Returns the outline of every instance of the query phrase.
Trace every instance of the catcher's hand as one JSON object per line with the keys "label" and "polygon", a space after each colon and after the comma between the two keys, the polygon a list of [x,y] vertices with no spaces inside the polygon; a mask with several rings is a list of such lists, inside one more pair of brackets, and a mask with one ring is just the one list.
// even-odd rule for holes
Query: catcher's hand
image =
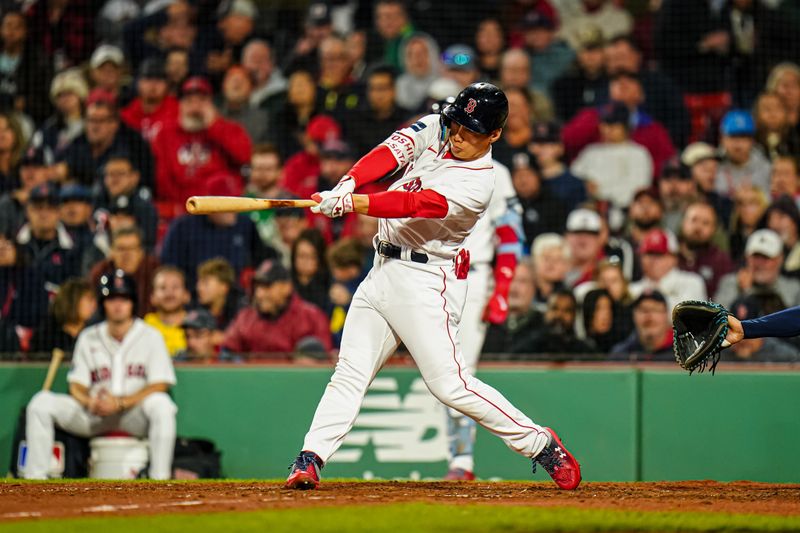
{"label": "catcher's hand", "polygon": [[685,301],[678,304],[673,310],[674,351],[676,359],[679,365],[690,372],[697,370],[701,373],[708,366],[713,373],[719,360],[721,350],[731,344],[725,341],[729,329],[728,320],[729,312],[722,306],[714,302],[696,301]]}

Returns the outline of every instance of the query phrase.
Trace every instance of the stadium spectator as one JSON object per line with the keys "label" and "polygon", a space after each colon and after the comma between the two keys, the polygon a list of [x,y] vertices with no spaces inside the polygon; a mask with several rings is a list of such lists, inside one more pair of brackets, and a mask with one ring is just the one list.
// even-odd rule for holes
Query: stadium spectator
{"label": "stadium spectator", "polygon": [[[173,50],[184,50],[186,55],[186,70],[189,71],[189,60],[188,51],[193,48],[199,31],[194,19],[212,20],[213,15],[209,13],[198,13],[187,0],[179,0],[166,5],[157,3],[152,5],[153,11],[141,17],[135,18],[125,25],[123,32],[124,47],[128,61],[135,70],[146,57],[170,56]],[[205,65],[200,64],[206,57],[193,57],[192,69],[204,70]],[[202,35],[207,39],[215,30],[208,28],[202,28],[206,30]],[[198,51],[195,56],[201,55],[203,51]]]}
{"label": "stadium spectator", "polygon": [[274,63],[272,48],[267,41],[260,39],[251,39],[242,50],[241,63],[253,81],[253,89],[250,95],[250,107],[263,109],[272,114],[285,94],[287,89],[287,81],[282,72]]}
{"label": "stadium spectator", "polygon": [[569,269],[564,279],[567,287],[574,287],[583,282],[593,279],[597,262],[604,257],[603,249],[605,244],[601,234],[603,224],[600,215],[596,212],[589,209],[579,208],[569,213],[566,222],[566,231],[565,238],[568,245],[570,264]]}
{"label": "stadium spectator", "polygon": [[604,40],[610,40],[617,36],[630,34],[633,28],[633,20],[629,13],[614,2],[607,0],[580,0],[580,3],[574,3],[572,12],[562,13],[561,17],[563,21],[559,35],[564,38],[573,48],[578,48],[580,36],[589,27],[596,27],[602,29]]}
{"label": "stadium spectator", "polygon": [[729,89],[729,78],[728,74],[731,63],[731,33],[729,11],[711,2],[698,2],[694,0],[668,0],[663,2],[654,33],[654,48],[661,67],[667,75],[679,85],[683,92],[698,94],[723,93]]}
{"label": "stadium spectator", "polygon": [[792,198],[787,196],[783,196],[775,199],[769,206],[764,214],[763,221],[765,227],[774,231],[780,236],[784,246],[785,257],[782,267],[782,272],[787,275],[795,277],[800,276],[800,211]]}
{"label": "stadium spectator", "polygon": [[531,259],[534,289],[534,294],[532,304],[537,311],[544,313],[548,299],[556,291],[564,288],[564,281],[570,266],[570,254],[568,246],[564,238],[556,233],[545,233],[538,236],[534,241],[531,247]]}
{"label": "stadium spectator", "polygon": [[283,180],[282,185],[285,189],[301,198],[308,198],[312,193],[323,189],[316,189],[320,168],[320,148],[325,142],[338,139],[342,137],[340,125],[332,117],[325,115],[318,115],[309,121],[303,139],[303,150],[296,153],[287,159],[284,166]]}
{"label": "stadium spectator", "polygon": [[173,356],[182,350],[186,350],[186,340],[182,327],[182,323],[186,315],[186,307],[190,301],[190,296],[183,271],[174,266],[160,266],[153,275],[153,288],[149,299],[154,310],[143,317],[144,322],[159,331],[163,337],[169,353]]}
{"label": "stadium spectator", "polygon": [[787,155],[780,155],[772,162],[771,185],[771,196],[775,198],[785,195],[793,199],[800,208],[800,163],[796,157]]}
{"label": "stadium spectator", "polygon": [[628,239],[634,246],[638,244],[646,233],[654,228],[661,227],[663,222],[664,208],[656,190],[652,188],[647,188],[636,191],[628,210],[628,222],[627,235]]}
{"label": "stadium spectator", "polygon": [[295,290],[302,299],[315,305],[326,312],[330,306],[328,292],[330,285],[330,276],[326,259],[326,243],[321,233],[317,229],[310,228],[303,231],[294,242],[291,251],[291,267],[292,279]]}
{"label": "stadium spectator", "polygon": [[19,10],[4,10],[0,24],[0,56],[4,60],[0,64],[0,101],[4,102],[2,108],[7,109],[14,109],[28,114],[37,122],[44,120],[50,112],[47,92],[52,75],[52,66],[29,32],[26,16]]}
{"label": "stadium spectator", "polygon": [[158,200],[171,207],[172,215],[183,212],[186,199],[193,195],[211,194],[209,187],[213,181],[225,179],[240,189],[232,194],[236,196],[242,187],[240,175],[241,167],[250,161],[251,143],[245,130],[237,124],[220,117],[212,101],[212,88],[208,81],[201,77],[191,77],[185,81],[182,87],[179,109],[179,120],[163,128],[156,137],[153,144],[157,165],[156,189],[155,194]]}
{"label": "stadium spectator", "polygon": [[177,352],[173,358],[173,362],[210,363],[217,359],[216,347],[219,344],[214,341],[213,335],[217,327],[216,322],[209,312],[204,308],[188,310],[181,324],[186,341],[186,348]]}
{"label": "stadium spectator", "polygon": [[779,235],[770,229],[760,229],[752,233],[747,240],[745,251],[745,265],[740,269],[723,277],[720,282],[714,300],[729,308],[738,297],[754,294],[758,295],[769,291],[773,291],[780,296],[785,307],[791,307],[800,304],[800,282],[782,275],[781,270],[784,258],[783,244]]}
{"label": "stadium spectator", "polygon": [[186,274],[188,286],[195,286],[196,268],[202,261],[216,257],[223,257],[231,263],[238,276],[247,268],[253,268],[265,259],[277,257],[276,251],[262,243],[252,220],[246,214],[226,213],[217,213],[203,216],[185,215],[173,221],[164,239],[161,254],[161,264],[175,265]]}
{"label": "stadium spectator", "polygon": [[533,121],[548,121],[554,118],[553,104],[547,96],[541,92],[530,89],[531,71],[530,55],[519,49],[510,49],[503,53],[501,59],[499,77],[500,87],[507,93],[514,89],[523,91],[530,107],[527,113],[529,123]]}
{"label": "stadium spectator", "polygon": [[178,100],[169,93],[169,86],[163,61],[159,58],[146,58],[140,65],[136,84],[137,95],[120,113],[121,119],[127,126],[140,133],[144,139],[152,145],[157,135],[167,124],[175,122],[178,118]]}
{"label": "stadium spectator", "polygon": [[205,60],[204,69],[210,78],[216,81],[220,80],[224,74],[241,56],[242,49],[248,40],[252,37],[258,13],[256,6],[251,0],[231,0],[233,1],[219,3],[216,12],[217,21],[216,25],[217,39],[196,39],[195,44],[195,50],[198,56]]}
{"label": "stadium spectator", "polygon": [[97,301],[94,289],[86,280],[79,278],[71,278],[61,285],[51,304],[50,311],[42,326],[35,330],[30,341],[30,351],[50,353],[55,347],[70,354],[74,349],[78,335],[94,315],[97,309]]}
{"label": "stadium spectator", "polygon": [[621,317],[615,314],[615,304],[608,291],[604,289],[593,289],[584,296],[582,307],[583,328],[587,338],[591,340],[599,353],[609,353],[611,348],[623,340],[630,334],[631,328],[621,322]]}
{"label": "stadium spectator", "polygon": [[557,289],[548,298],[546,310],[544,314],[544,322],[529,339],[529,344],[523,348],[525,353],[541,353],[551,355],[567,355],[589,354],[596,351],[596,347],[592,342],[579,339],[575,331],[575,324],[577,312],[577,304],[574,294],[568,289]]}
{"label": "stadium spectator", "polygon": [[272,114],[268,130],[270,134],[270,142],[277,146],[283,160],[303,149],[303,139],[308,125],[313,118],[322,111],[322,103],[318,95],[315,79],[311,71],[298,69],[292,72],[288,80],[287,94],[285,103]]}
{"label": "stadium spectator", "polygon": [[396,104],[396,92],[395,88],[396,72],[393,68],[379,65],[370,69],[366,76],[367,93],[366,106],[348,115],[348,119],[344,122],[345,138],[353,145],[356,154],[362,155],[367,153],[398,129],[410,117],[410,112]]}
{"label": "stadium spectator", "polygon": [[[763,338],[745,339],[722,352],[721,360],[743,362],[800,362],[800,352],[791,344],[782,339],[771,337],[761,337]],[[739,320],[753,319],[765,315],[757,298],[751,295],[738,298],[730,307],[730,312]]]}
{"label": "stadium spectator", "polygon": [[558,27],[560,24],[560,19],[559,10],[564,6],[554,7],[554,2],[547,0],[513,0],[510,2],[505,2],[500,11],[501,15],[502,27],[509,31],[509,46],[513,48],[518,48],[524,45],[524,38],[523,29],[520,23],[530,11],[536,11],[547,16],[555,22]]}
{"label": "stadium spectator", "polygon": [[[632,306],[634,299],[630,292],[628,281],[623,272],[621,262],[613,258],[608,260],[604,260],[599,263],[593,280],[585,283],[575,288],[574,292],[579,301],[586,302],[593,290],[605,290],[611,298],[612,304],[613,326],[613,336],[617,336],[621,341],[628,336],[633,329]],[[584,329],[584,333],[590,332],[588,329]],[[610,351],[605,348],[605,352]]]}
{"label": "stadium spectator", "polygon": [[642,279],[630,284],[630,291],[636,297],[648,290],[657,290],[667,299],[670,313],[675,305],[684,300],[706,300],[707,296],[705,281],[701,276],[693,272],[688,272],[680,269],[678,256],[679,250],[679,245],[675,235],[661,229],[653,229],[647,233],[639,244],[638,249],[642,270]]}
{"label": "stadium spectator", "polygon": [[532,137],[529,146],[529,150],[535,157],[541,171],[544,186],[566,206],[568,210],[572,210],[585,201],[587,197],[584,182],[570,172],[569,168],[563,163],[564,147],[560,136],[561,131],[559,126],[552,122],[541,122],[534,124]]}
{"label": "stadium spectator", "polygon": [[731,197],[743,185],[753,184],[768,195],[770,187],[769,182],[771,169],[769,161],[755,145],[755,124],[749,111],[743,110],[732,110],[724,116],[720,127],[721,137],[720,145],[722,156],[715,182],[715,189],[719,194]]}
{"label": "stadium spectator", "polygon": [[93,242],[95,238],[96,224],[93,216],[93,201],[89,189],[79,184],[68,184],[61,187],[59,193],[60,202],[59,209],[59,217],[64,226],[75,244],[75,253],[80,255],[81,259],[80,268],[80,273],[85,274],[94,262],[82,260],[87,256],[87,251],[94,246]]}
{"label": "stadium spectator", "polygon": [[[477,27],[475,35],[475,47],[478,59],[478,65],[481,72],[481,77],[496,83],[499,78],[499,70],[502,54],[506,46],[506,31],[498,18],[490,17],[480,21]],[[414,109],[414,107],[401,103],[401,105],[410,109]]]}
{"label": "stadium spectator", "polygon": [[717,175],[719,168],[719,155],[717,150],[709,144],[702,142],[696,142],[687,146],[681,154],[681,163],[687,167],[692,181],[696,184],[699,195],[704,196],[706,200],[714,206],[724,227],[729,227],[734,206],[732,199],[717,192],[715,188]]}
{"label": "stadium spectator", "polygon": [[149,146],[140,134],[121,123],[115,98],[109,93],[101,89],[94,89],[88,97],[85,113],[85,132],[74,140],[64,153],[55,171],[60,180],[76,180],[83,184],[91,187],[100,181],[104,166],[112,155],[123,155],[129,158],[140,174],[142,184],[152,189],[154,176],[153,156]]}
{"label": "stadium spectator", "polygon": [[754,115],[756,131],[755,136],[756,144],[770,161],[774,161],[782,155],[800,155],[800,136],[789,122],[787,110],[782,98],[776,93],[765,93],[759,95],[754,106]]}
{"label": "stadium spectator", "polygon": [[524,234],[524,240],[526,247],[530,247],[538,235],[549,232],[562,233],[568,209],[564,204],[548,187],[544,186],[540,170],[535,160],[524,153],[517,153],[514,158],[512,174],[512,182],[522,209],[522,227]]}
{"label": "stadium spectator", "polygon": [[501,137],[492,145],[492,157],[510,169],[514,167],[514,158],[518,153],[528,155],[528,146],[533,138],[532,115],[532,101],[527,89],[511,88],[504,88],[509,104],[509,115],[506,125],[503,129]]}
{"label": "stadium spectator", "polygon": [[304,230],[310,227],[310,222],[306,212],[301,208],[278,209],[275,215],[275,221],[278,231],[278,238],[274,242],[274,247],[281,259],[283,266],[287,268],[291,268],[291,249],[295,241]]}
{"label": "stadium spectator", "polygon": [[653,161],[653,177],[657,176],[663,164],[675,155],[675,149],[666,130],[662,124],[655,120],[643,110],[644,94],[642,85],[636,73],[621,71],[611,76],[609,83],[609,95],[611,102],[598,108],[584,109],[564,126],[563,135],[567,153],[571,157],[575,157],[588,143],[595,142],[602,137],[599,126],[602,122],[604,112],[619,104],[624,104],[628,111],[628,123],[630,140],[646,148]]}
{"label": "stadium spectator", "polygon": [[25,142],[19,122],[9,112],[0,112],[0,191],[5,192],[11,191],[17,184],[18,165],[25,149]]}
{"label": "stadium spectator", "polygon": [[331,342],[327,317],[318,307],[304,301],[293,291],[290,272],[277,261],[268,260],[260,265],[253,278],[254,289],[252,305],[241,310],[225,333],[224,349],[235,354],[265,355],[272,356],[289,354],[297,348],[300,341],[312,337],[322,343],[326,350],[330,350]]}
{"label": "stadium spectator", "polygon": [[681,92],[671,79],[658,69],[649,69],[644,67],[642,52],[632,37],[627,35],[621,35],[610,40],[606,45],[604,50],[607,73],[612,76],[622,72],[628,72],[637,74],[642,86],[644,97],[641,104],[644,111],[651,115],[667,128],[673,143],[677,146],[683,146],[688,138],[690,131],[690,118],[683,101]]}
{"label": "stadium spectator", "polygon": [[227,119],[236,122],[245,129],[252,142],[257,143],[263,142],[267,139],[268,114],[265,110],[251,107],[250,101],[253,88],[253,83],[249,73],[241,66],[233,65],[226,71],[222,84],[222,96],[219,108],[222,116]]}
{"label": "stadium spectator", "polygon": [[189,59],[189,53],[186,48],[178,47],[174,47],[166,51],[164,63],[165,72],[168,85],[168,91],[171,96],[177,97],[180,93],[180,89],[183,83],[188,77],[190,72]]}
{"label": "stadium spectator", "polygon": [[[283,174],[283,169],[280,156],[276,147],[269,144],[254,145],[244,196],[256,198],[278,198],[287,197],[291,194],[280,186]],[[275,209],[250,212],[250,217],[255,224],[261,240],[268,246],[275,247],[280,240],[277,226]]]}
{"label": "stadium spectator", "polygon": [[391,65],[397,68],[401,68],[400,51],[402,40],[414,33],[414,26],[409,16],[405,2],[401,0],[379,0],[375,3],[374,14],[374,32],[370,33],[367,45],[368,63],[380,62]]}
{"label": "stadium spectator", "polygon": [[326,38],[332,35],[333,31],[330,7],[326,2],[319,1],[311,3],[308,7],[307,15],[304,22],[303,34],[296,41],[292,50],[282,64],[286,72],[294,72],[297,68],[312,71],[318,71],[318,49],[321,42]]}
{"label": "stadium spectator", "polygon": [[730,253],[733,260],[738,263],[744,258],[746,242],[751,234],[758,228],[764,213],[768,205],[768,200],[762,190],[752,185],[740,187],[736,192],[735,201],[735,209],[731,217],[731,224],[729,229]]}
{"label": "stadium spectator", "polygon": [[21,246],[14,239],[12,235],[0,233],[0,299],[3,303],[0,307],[0,345],[3,351],[17,351],[20,347],[20,339],[15,330],[16,326],[31,328],[39,325],[42,317],[46,314],[48,301],[42,295],[42,282],[37,269],[31,267]]}
{"label": "stadium spectator", "polygon": [[[30,147],[22,155],[18,162],[19,168],[19,178],[15,186],[0,197],[0,233],[16,233],[25,221],[25,209],[31,190],[47,181],[48,175],[44,160],[44,154],[40,151]],[[3,129],[3,116],[0,112],[0,165],[2,164],[3,156],[2,146],[12,134],[11,130]],[[18,163],[14,163],[15,169]]]}
{"label": "stadium spectator", "polygon": [[582,108],[598,106],[607,91],[608,79],[605,68],[604,41],[600,28],[590,25],[579,37],[576,59],[571,69],[566,71],[552,83],[551,93],[557,117],[561,120],[567,120],[572,117]]}
{"label": "stadium spectator", "polygon": [[90,61],[89,78],[93,90],[99,90],[106,94],[110,95],[115,102],[120,103],[124,100],[126,87],[122,87],[125,80],[123,75],[126,67],[125,60],[125,56],[122,50],[115,46],[107,44],[102,44],[93,51]]}
{"label": "stadium spectator", "polygon": [[714,239],[719,227],[718,216],[712,205],[700,200],[689,204],[686,208],[679,235],[680,246],[679,257],[679,266],[681,270],[697,273],[704,279],[708,296],[715,294],[721,278],[734,270],[734,264],[729,255],[714,243]]}
{"label": "stadium spectator", "polygon": [[550,97],[553,82],[564,74],[571,65],[575,56],[574,51],[561,39],[556,38],[556,25],[554,19],[535,10],[529,12],[522,21],[524,32],[525,49],[531,58],[531,89],[538,91]]}
{"label": "stadium spectator", "polygon": [[633,320],[635,329],[625,340],[612,347],[609,357],[610,360],[623,360],[670,361],[674,362],[672,325],[667,300],[659,291],[648,289],[638,296],[633,305]]}
{"label": "stadium spectator", "polygon": [[534,285],[534,275],[531,265],[524,261],[520,261],[517,265],[509,290],[508,299],[508,315],[505,323],[489,325],[481,354],[486,354],[491,357],[482,357],[484,360],[509,357],[505,354],[519,354],[530,353],[531,337],[535,334],[543,319],[542,314],[535,310],[533,304],[535,290]]}
{"label": "stadium spectator", "polygon": [[68,146],[84,132],[83,104],[88,96],[88,86],[81,72],[77,69],[69,69],[57,74],[53,79],[50,89],[50,98],[55,112],[48,118],[44,122],[32,140],[32,144],[40,144],[46,155],[46,160],[50,163],[60,159]]}
{"label": "stadium spectator", "polygon": [[662,169],[658,183],[658,194],[663,207],[663,227],[675,234],[679,234],[682,219],[687,206],[698,198],[699,194],[697,186],[692,179],[690,168],[675,159],[668,161]]}
{"label": "stadium spectator", "polygon": [[135,281],[137,293],[136,306],[134,310],[136,316],[143,317],[154,309],[149,299],[153,291],[153,275],[160,265],[157,258],[147,253],[143,247],[141,233],[136,227],[122,227],[111,232],[109,257],[101,260],[92,267],[88,276],[94,287],[98,284],[102,275],[120,269]]}
{"label": "stadium spectator", "polygon": [[40,301],[48,301],[63,281],[80,273],[80,257],[75,248],[75,244],[64,226],[59,220],[59,206],[60,200],[56,186],[48,182],[33,188],[25,209],[27,222],[20,229],[16,236],[16,240],[24,257],[24,261],[37,271],[37,276],[41,281],[36,298]]}
{"label": "stadium spectator", "polygon": [[630,204],[636,191],[650,185],[653,174],[653,161],[647,150],[630,139],[630,114],[627,106],[619,102],[614,102],[603,107],[600,117],[600,142],[591,144],[582,150],[571,166],[571,172],[587,181],[587,189],[592,197],[612,203],[618,207],[625,208]]}
{"label": "stadium spectator", "polygon": [[445,49],[441,57],[442,65],[442,77],[456,81],[461,89],[469,85],[478,81],[480,77],[480,72],[478,68],[476,53],[470,46],[463,44],[454,44]]}
{"label": "stadium spectator", "polygon": [[29,5],[26,12],[30,37],[39,40],[37,44],[42,49],[45,56],[51,58],[52,66],[57,71],[82,64],[90,55],[96,42],[95,37],[95,11],[90,0],[69,0],[69,2],[36,2]]}
{"label": "stadium spectator", "polygon": [[95,205],[97,209],[110,212],[116,209],[130,211],[135,219],[136,224],[142,231],[144,247],[149,251],[153,251],[155,244],[158,219],[158,214],[152,202],[152,195],[149,189],[140,183],[140,174],[133,166],[132,162],[125,156],[112,155],[104,166],[102,187],[95,196]]}
{"label": "stadium spectator", "polygon": [[219,346],[223,343],[224,331],[230,324],[242,306],[242,295],[236,281],[236,273],[228,261],[223,258],[219,257],[206,260],[197,267],[197,280],[196,285],[197,303],[209,312],[215,323],[211,326],[213,346]]}
{"label": "stadium spectator", "polygon": [[794,63],[784,62],[775,66],[770,73],[766,83],[766,91],[778,94],[781,98],[786,108],[788,123],[800,134],[800,67]]}
{"label": "stadium spectator", "polygon": [[358,107],[360,98],[351,75],[351,64],[347,52],[345,39],[336,35],[331,35],[322,41],[319,48],[319,68],[318,83],[321,93],[324,111],[338,117],[343,117],[347,115]]}
{"label": "stadium spectator", "polygon": [[360,81],[367,69],[366,55],[367,37],[366,29],[355,29],[346,35],[346,46],[348,59],[351,65],[351,74],[354,79]]}
{"label": "stadium spectator", "polygon": [[345,320],[353,295],[364,278],[364,251],[359,241],[354,238],[343,238],[331,246],[326,253],[326,257],[331,276],[330,286],[328,296],[328,307],[323,309],[330,309],[330,328],[333,338],[334,346],[338,348],[340,344]]}

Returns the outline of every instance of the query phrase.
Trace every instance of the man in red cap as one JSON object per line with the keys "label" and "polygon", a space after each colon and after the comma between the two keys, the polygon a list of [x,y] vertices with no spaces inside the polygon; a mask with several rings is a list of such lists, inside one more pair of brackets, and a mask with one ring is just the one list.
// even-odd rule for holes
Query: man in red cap
{"label": "man in red cap", "polygon": [[183,212],[186,199],[191,196],[208,194],[208,186],[212,178],[234,177],[236,183],[242,186],[240,170],[242,166],[248,163],[251,155],[251,141],[244,129],[237,124],[220,117],[212,102],[212,88],[208,81],[201,77],[191,77],[182,84],[178,121],[165,125],[155,138],[153,145],[156,161],[157,200],[163,203],[162,216],[176,215]]}
{"label": "man in red cap", "polygon": [[648,290],[656,290],[663,294],[668,304],[668,313],[678,303],[685,300],[706,300],[707,296],[705,282],[701,276],[693,272],[683,271],[678,268],[678,259],[679,245],[675,235],[668,231],[657,228],[646,233],[639,245],[639,252],[643,275],[642,279],[630,285],[630,292],[635,298]]}
{"label": "man in red cap", "polygon": [[302,198],[307,198],[319,189],[318,179],[320,172],[320,148],[328,142],[341,139],[341,127],[331,116],[319,115],[309,121],[303,139],[304,149],[288,158],[284,167],[283,187],[288,191]]}

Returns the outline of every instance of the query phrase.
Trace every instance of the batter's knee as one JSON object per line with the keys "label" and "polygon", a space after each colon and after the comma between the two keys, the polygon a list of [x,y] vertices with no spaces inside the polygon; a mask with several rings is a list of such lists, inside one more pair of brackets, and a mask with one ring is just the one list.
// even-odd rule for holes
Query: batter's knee
{"label": "batter's knee", "polygon": [[56,394],[49,391],[40,391],[33,396],[26,408],[26,413],[29,418],[44,414],[48,414],[52,412],[54,408]]}
{"label": "batter's knee", "polygon": [[168,394],[163,392],[157,392],[149,395],[142,401],[142,407],[145,413],[148,418],[163,417],[168,416],[173,418],[176,414],[178,409],[176,405]]}

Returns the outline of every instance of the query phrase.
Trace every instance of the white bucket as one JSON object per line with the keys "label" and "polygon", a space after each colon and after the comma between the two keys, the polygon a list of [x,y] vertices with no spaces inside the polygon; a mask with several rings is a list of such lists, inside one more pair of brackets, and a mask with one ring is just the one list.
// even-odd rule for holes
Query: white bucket
{"label": "white bucket", "polygon": [[91,454],[89,464],[89,477],[100,479],[135,479],[140,471],[146,466],[149,457],[147,440],[128,437],[97,437],[90,440]]}

